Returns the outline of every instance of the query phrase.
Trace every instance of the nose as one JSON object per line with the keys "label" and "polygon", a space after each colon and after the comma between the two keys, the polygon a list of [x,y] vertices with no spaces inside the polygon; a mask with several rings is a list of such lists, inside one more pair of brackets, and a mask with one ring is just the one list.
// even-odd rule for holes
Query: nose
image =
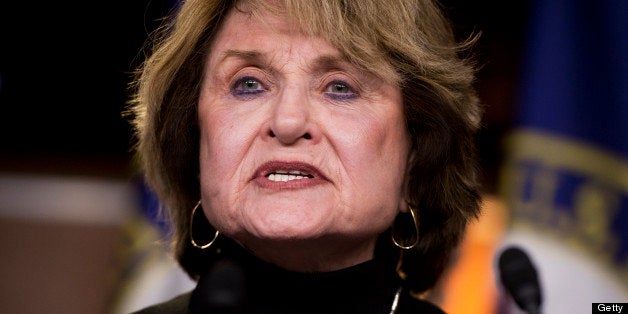
{"label": "nose", "polygon": [[312,117],[312,108],[307,95],[306,91],[299,91],[295,88],[284,91],[273,105],[272,114],[267,132],[268,137],[278,140],[282,145],[292,145],[302,140],[310,141],[316,139],[317,135],[316,127]]}

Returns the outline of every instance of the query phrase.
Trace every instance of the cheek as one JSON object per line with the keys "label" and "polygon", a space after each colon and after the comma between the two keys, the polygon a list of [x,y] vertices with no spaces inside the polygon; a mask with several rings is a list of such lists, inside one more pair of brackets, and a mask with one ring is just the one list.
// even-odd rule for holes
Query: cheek
{"label": "cheek", "polygon": [[247,143],[242,131],[242,128],[238,128],[236,123],[226,115],[222,115],[218,112],[205,111],[199,113],[200,135],[200,153],[199,157],[200,169],[200,177],[202,192],[204,199],[212,204],[212,208],[224,208],[231,197],[228,192],[233,189],[237,181],[240,167],[244,154],[244,147]]}
{"label": "cheek", "polygon": [[236,228],[237,214],[234,205],[239,195],[233,192],[239,189],[238,185],[241,180],[240,169],[243,153],[242,147],[243,143],[234,124],[222,117],[209,115],[200,118],[200,150],[199,154],[201,193],[205,205],[204,209],[206,216],[212,225],[223,232],[227,232]]}
{"label": "cheek", "polygon": [[371,177],[375,176],[382,179],[388,177],[402,179],[405,169],[406,161],[409,147],[407,134],[400,118],[395,116],[384,119],[380,117],[373,117],[370,116],[353,121],[346,119],[350,123],[345,123],[343,134],[338,137],[342,139],[343,143],[337,145],[343,151],[342,155],[347,167],[356,175],[363,174]]}
{"label": "cheek", "polygon": [[[242,119],[244,115],[236,110],[231,109],[219,96],[213,97],[206,97],[202,93],[199,102],[200,153],[201,169],[207,169],[202,175],[223,179],[233,177],[233,173],[237,171],[239,165],[244,157],[245,149],[251,139],[251,135],[255,128],[251,119]],[[207,92],[212,95],[220,95],[215,91]]]}
{"label": "cheek", "polygon": [[[199,157],[201,190],[203,198],[211,204],[210,208],[221,208],[215,204],[212,204],[218,195],[223,194],[220,190],[221,186],[219,178],[224,177],[223,171],[228,168],[229,161],[232,160],[233,152],[229,150],[229,146],[225,142],[221,142],[222,137],[214,132],[219,130],[213,130],[208,122],[201,119],[200,136],[200,153]],[[223,154],[217,153],[223,150]]]}
{"label": "cheek", "polygon": [[[209,118],[200,118],[200,156],[201,178],[216,177],[220,177],[224,176],[224,172],[235,167],[231,164],[236,162],[238,151],[236,145],[237,141],[229,136],[234,136],[233,124],[227,124],[223,121]],[[221,125],[220,129],[215,126]]]}
{"label": "cheek", "polygon": [[404,180],[408,150],[408,138],[404,127],[399,118],[395,116],[384,120],[380,115],[376,118],[370,117],[357,120],[344,119],[343,135],[336,137],[344,140],[337,144],[342,166],[346,173],[347,180],[345,185],[351,187],[344,199],[349,203],[357,204],[361,207],[367,207],[380,212],[385,220],[396,214],[402,195],[402,187]]}

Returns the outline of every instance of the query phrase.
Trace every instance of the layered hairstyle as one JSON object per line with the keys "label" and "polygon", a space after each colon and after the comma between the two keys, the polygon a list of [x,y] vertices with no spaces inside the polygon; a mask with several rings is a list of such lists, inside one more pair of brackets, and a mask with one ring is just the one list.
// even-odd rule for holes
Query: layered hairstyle
{"label": "layered hairstyle", "polygon": [[[437,3],[430,0],[329,0],[313,1],[291,0],[185,0],[174,15],[154,35],[148,57],[138,69],[131,90],[133,96],[129,107],[130,119],[136,131],[135,147],[139,163],[149,185],[156,192],[173,223],[174,254],[182,267],[193,278],[198,278],[212,261],[212,255],[190,245],[191,212],[200,195],[199,170],[199,132],[197,106],[205,63],[209,55],[212,42],[228,12],[235,9],[255,15],[266,9],[298,25],[305,34],[325,38],[356,66],[398,86],[402,92],[406,127],[412,143],[407,170],[407,202],[420,212],[420,244],[405,253],[401,267],[409,288],[418,293],[434,286],[447,264],[450,255],[463,236],[467,223],[479,214],[480,198],[475,147],[475,134],[480,124],[481,109],[473,85],[476,67],[466,56],[475,37],[458,42],[448,20]],[[380,242],[393,246],[389,240]]]}

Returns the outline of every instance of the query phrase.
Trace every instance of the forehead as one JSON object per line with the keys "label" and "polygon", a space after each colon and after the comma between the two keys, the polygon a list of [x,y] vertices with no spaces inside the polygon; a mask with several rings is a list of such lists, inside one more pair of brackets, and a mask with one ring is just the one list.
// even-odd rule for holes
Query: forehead
{"label": "forehead", "polygon": [[343,54],[324,38],[305,34],[299,25],[286,16],[261,10],[254,14],[234,8],[228,14],[221,28],[216,35],[211,46],[211,59],[219,58],[227,50],[253,51],[265,53],[288,53],[295,49],[300,50],[304,49],[321,54],[334,55],[339,57]]}
{"label": "forehead", "polygon": [[[206,66],[210,59],[215,59],[221,48],[241,50],[245,44],[249,49],[255,47],[273,51],[275,55],[279,52],[290,52],[293,47],[299,47],[305,44],[311,46],[310,52],[317,51],[346,61],[361,72],[367,72],[397,86],[402,80],[396,68],[396,54],[390,54],[385,47],[406,47],[408,43],[399,44],[399,36],[395,34],[389,38],[381,34],[391,34],[389,22],[381,22],[381,12],[390,12],[389,5],[378,2],[363,6],[357,4],[362,2],[281,0],[239,0],[226,14],[216,33],[208,44]],[[347,5],[355,5],[358,13],[350,15],[344,14]],[[280,46],[281,40],[292,43],[292,47]],[[395,38],[394,45],[389,45],[390,38]],[[360,8],[369,11],[361,13]],[[301,35],[301,39],[297,40],[296,35]]]}

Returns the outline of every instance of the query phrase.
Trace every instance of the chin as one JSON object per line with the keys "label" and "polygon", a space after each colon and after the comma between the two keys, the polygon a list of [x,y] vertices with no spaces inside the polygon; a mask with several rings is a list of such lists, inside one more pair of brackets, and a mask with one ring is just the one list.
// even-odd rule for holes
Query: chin
{"label": "chin", "polygon": [[284,216],[281,220],[267,219],[263,221],[257,221],[251,230],[248,232],[258,238],[270,240],[303,240],[320,238],[324,233],[318,224],[313,224],[312,221],[305,221],[298,219],[291,219]]}
{"label": "chin", "polygon": [[271,197],[258,199],[254,204],[249,204],[242,207],[240,218],[243,219],[242,226],[251,233],[262,238],[288,239],[293,238],[307,238],[320,236],[325,231],[329,231],[337,221],[334,217],[338,210],[334,205],[319,198],[317,202],[315,199],[291,198],[278,198]]}

